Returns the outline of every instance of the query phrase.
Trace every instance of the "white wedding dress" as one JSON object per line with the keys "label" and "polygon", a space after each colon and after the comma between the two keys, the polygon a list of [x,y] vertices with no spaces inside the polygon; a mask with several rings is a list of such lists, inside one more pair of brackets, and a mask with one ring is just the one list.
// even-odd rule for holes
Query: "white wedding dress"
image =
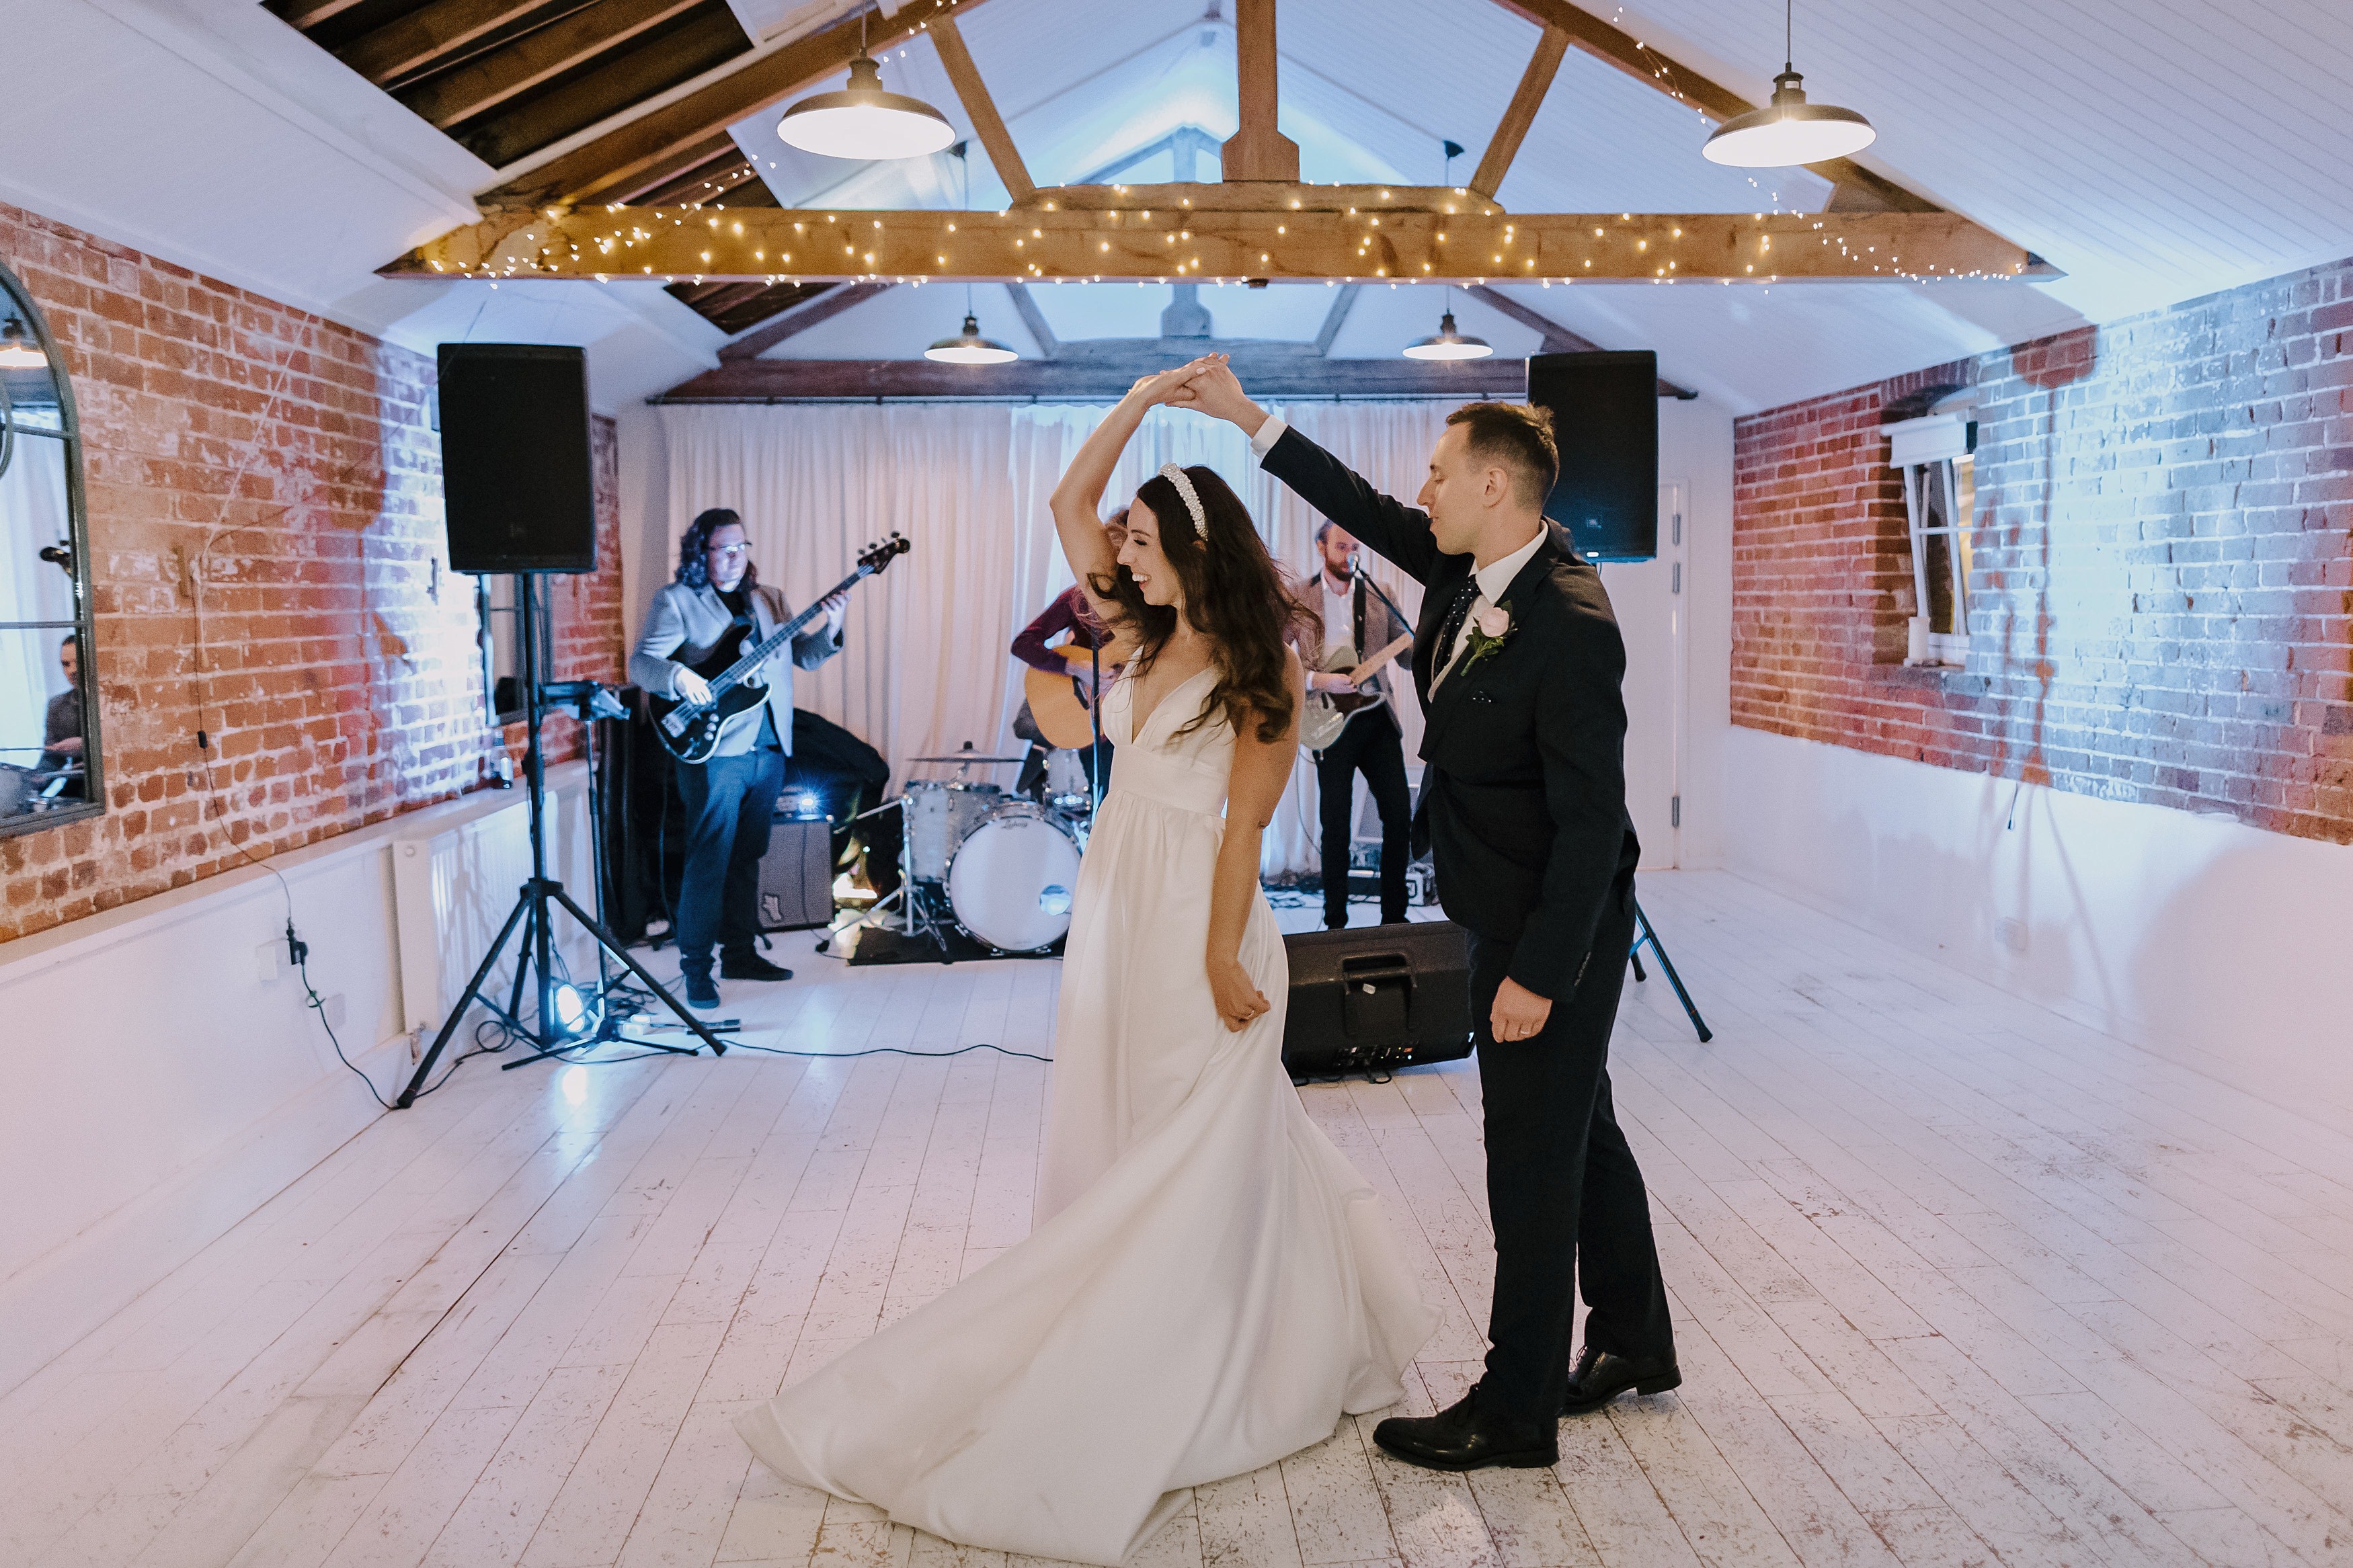
{"label": "white wedding dress", "polygon": [[1306,1115],[1279,1058],[1288,976],[1282,942],[1264,898],[1254,893],[1240,957],[1273,1009],[1237,1033],[1219,1018],[1202,963],[1234,736],[1221,721],[1176,733],[1203,708],[1213,669],[1173,688],[1135,734],[1129,679],[1105,696],[1104,729],[1119,752],[1084,857],[1063,967],[1045,1152],[1034,1232],[968,1278],[738,1420],[757,1456],[784,1478],[881,1507],[895,1520],[964,1544],[1092,1563],[1117,1564],[1185,1504],[1185,1488],[1261,1468],[1328,1436],[1342,1415],[1379,1409],[1401,1398],[1401,1373],[1436,1323],[1367,1184]]}

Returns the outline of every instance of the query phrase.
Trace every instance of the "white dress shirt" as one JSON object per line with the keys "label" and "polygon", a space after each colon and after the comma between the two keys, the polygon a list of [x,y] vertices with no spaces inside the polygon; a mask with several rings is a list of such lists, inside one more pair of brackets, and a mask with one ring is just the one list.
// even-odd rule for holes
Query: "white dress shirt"
{"label": "white dress shirt", "polygon": [[1324,626],[1324,654],[1327,663],[1334,649],[1345,647],[1354,654],[1361,651],[1354,649],[1353,601],[1353,585],[1335,591],[1328,572],[1319,571],[1318,575],[1322,587],[1322,612]]}
{"label": "white dress shirt", "polygon": [[[1480,591],[1438,675],[1432,679],[1432,693],[1451,670],[1468,642],[1473,619],[1481,609],[1500,602],[1513,580],[1534,554],[1546,534],[1542,525],[1523,546],[1473,573]],[[1270,415],[1250,439],[1253,455],[1261,462],[1289,426],[1281,416]]]}

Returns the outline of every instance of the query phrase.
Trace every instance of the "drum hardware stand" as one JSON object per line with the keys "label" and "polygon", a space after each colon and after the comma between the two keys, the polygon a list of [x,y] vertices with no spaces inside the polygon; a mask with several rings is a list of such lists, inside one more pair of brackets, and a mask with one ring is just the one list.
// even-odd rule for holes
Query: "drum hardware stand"
{"label": "drum hardware stand", "polygon": [[1706,1043],[1712,1039],[1712,1033],[1688,994],[1650,921],[1637,900],[1634,909],[1637,924],[1637,935],[1628,957],[1637,984],[1648,980],[1639,955],[1643,945],[1649,945],[1695,1030],[1700,1042]]}
{"label": "drum hardware stand", "polygon": [[[540,640],[534,589],[539,573],[517,573],[517,605],[523,665],[522,684],[525,697],[527,800],[533,869],[505,922],[393,1108],[409,1108],[427,1083],[430,1072],[473,1004],[479,1002],[533,1049],[508,1068],[551,1058],[590,1042],[595,1034],[571,1035],[558,1023],[557,992],[565,984],[554,970],[553,906],[559,905],[596,941],[602,953],[616,959],[716,1056],[725,1054],[725,1044],[625,950],[621,941],[572,899],[560,882],[547,876],[544,806],[544,760],[540,735],[544,714],[539,668]],[[519,926],[524,931],[508,1004],[503,1009],[483,991],[491,971]],[[522,1021],[521,1005],[527,973],[536,979],[536,1012],[529,1026]],[[649,1049],[692,1056],[697,1047],[645,1041]]]}

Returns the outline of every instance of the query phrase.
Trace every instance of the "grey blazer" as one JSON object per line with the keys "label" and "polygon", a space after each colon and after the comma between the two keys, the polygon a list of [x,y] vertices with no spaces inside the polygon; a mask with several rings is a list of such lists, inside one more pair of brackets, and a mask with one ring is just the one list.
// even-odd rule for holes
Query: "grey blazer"
{"label": "grey blazer", "polygon": [[[630,680],[649,692],[674,698],[674,679],[681,670],[709,657],[727,635],[733,619],[714,588],[673,582],[658,592],[629,661]],[[767,682],[767,707],[785,753],[793,750],[793,668],[814,668],[840,650],[841,639],[819,624],[793,639],[790,662],[774,656],[759,674]],[[793,616],[777,590],[761,584],[749,594],[755,627],[747,642],[763,640]],[[741,754],[754,749],[760,734],[760,707],[737,714],[723,729],[715,755]]]}

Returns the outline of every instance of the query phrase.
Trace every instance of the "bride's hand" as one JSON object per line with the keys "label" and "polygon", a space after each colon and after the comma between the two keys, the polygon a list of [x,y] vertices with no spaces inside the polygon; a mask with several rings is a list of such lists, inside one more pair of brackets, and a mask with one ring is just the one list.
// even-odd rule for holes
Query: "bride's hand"
{"label": "bride's hand", "polygon": [[1186,364],[1141,377],[1132,385],[1128,397],[1139,399],[1146,407],[1165,403],[1183,405],[1193,402],[1192,381],[1214,363],[1222,361],[1223,355],[1211,354],[1199,357]]}
{"label": "bride's hand", "polygon": [[1218,1011],[1229,1030],[1238,1032],[1271,1010],[1271,1004],[1237,957],[1212,961],[1208,964],[1208,973]]}

